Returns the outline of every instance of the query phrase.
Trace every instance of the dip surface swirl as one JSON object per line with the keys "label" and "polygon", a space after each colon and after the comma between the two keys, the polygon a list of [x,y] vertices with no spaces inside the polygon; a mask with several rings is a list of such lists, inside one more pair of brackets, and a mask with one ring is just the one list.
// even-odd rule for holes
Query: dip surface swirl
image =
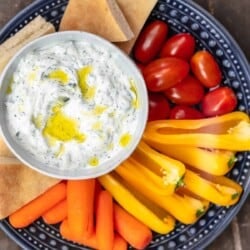
{"label": "dip surface swirl", "polygon": [[78,168],[97,167],[127,147],[131,141],[137,125],[139,104],[135,82],[119,68],[114,59],[115,55],[103,48],[86,42],[65,41],[34,50],[23,57],[17,67],[8,88],[6,98],[7,121],[10,132],[17,142],[39,160],[47,164],[59,168]]}

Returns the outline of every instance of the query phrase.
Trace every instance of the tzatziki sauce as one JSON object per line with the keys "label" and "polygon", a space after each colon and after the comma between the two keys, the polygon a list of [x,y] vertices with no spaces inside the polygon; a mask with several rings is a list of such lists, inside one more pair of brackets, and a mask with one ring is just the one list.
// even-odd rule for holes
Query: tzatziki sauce
{"label": "tzatziki sauce", "polygon": [[135,81],[124,73],[116,63],[113,54],[99,45],[74,40],[58,42],[29,52],[21,59],[8,86],[6,97],[7,120],[9,129],[14,140],[40,161],[57,168],[94,168],[107,161],[130,144],[136,129],[138,121],[138,112],[140,108]]}

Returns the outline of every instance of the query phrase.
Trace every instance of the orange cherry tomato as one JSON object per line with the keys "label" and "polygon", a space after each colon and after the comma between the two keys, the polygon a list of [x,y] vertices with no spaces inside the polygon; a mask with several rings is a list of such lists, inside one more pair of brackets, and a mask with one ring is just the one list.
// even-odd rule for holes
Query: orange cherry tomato
{"label": "orange cherry tomato", "polygon": [[212,55],[208,52],[204,50],[203,51],[199,51],[194,54],[190,61],[191,69],[194,74],[201,83],[205,86],[209,88],[214,87],[220,84],[222,79],[222,74],[218,64]]}

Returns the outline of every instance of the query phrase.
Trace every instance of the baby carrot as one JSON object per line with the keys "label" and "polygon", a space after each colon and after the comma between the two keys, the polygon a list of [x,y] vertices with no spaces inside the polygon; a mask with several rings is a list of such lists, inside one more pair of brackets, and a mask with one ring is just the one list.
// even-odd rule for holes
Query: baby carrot
{"label": "baby carrot", "polygon": [[113,250],[127,250],[128,248],[128,243],[118,234],[116,234],[114,240]]}
{"label": "baby carrot", "polygon": [[93,233],[94,227],[94,205],[95,183],[95,179],[88,179],[84,180],[68,180],[67,187],[67,215],[69,227],[70,231],[78,238],[82,236],[87,237]]}
{"label": "baby carrot", "polygon": [[64,182],[60,182],[35,199],[24,206],[9,216],[9,221],[11,225],[15,228],[22,228],[28,226],[50,209],[56,205],[58,203],[66,198],[66,185]]}
{"label": "baby carrot", "polygon": [[98,245],[98,249],[105,250],[109,250],[113,248],[114,236],[114,227],[113,206],[113,202],[111,194],[108,191],[104,190],[99,193],[99,194],[97,198],[96,221],[96,234]]}
{"label": "baby carrot", "polygon": [[56,224],[63,221],[67,216],[67,202],[68,201],[64,200],[62,201],[49,210],[44,214],[43,213],[42,217],[45,223],[50,224]]}
{"label": "baby carrot", "polygon": [[99,194],[103,189],[99,181],[96,181],[95,187],[94,202],[94,211],[97,211],[97,200],[99,196]]}
{"label": "baby carrot", "polygon": [[114,222],[115,230],[133,247],[137,249],[145,249],[147,245],[151,242],[152,238],[152,232],[149,228],[134,217],[131,215],[120,206],[116,204],[114,204]]}
{"label": "baby carrot", "polygon": [[98,197],[99,194],[103,189],[99,181],[97,179],[95,186],[95,197]]}
{"label": "baby carrot", "polygon": [[59,228],[61,236],[65,239],[71,241],[75,242],[76,243],[81,244],[94,249],[98,249],[97,244],[96,236],[94,233],[87,238],[83,236],[79,237],[77,237],[71,232],[69,227],[68,220],[66,219],[60,224],[60,228]]}

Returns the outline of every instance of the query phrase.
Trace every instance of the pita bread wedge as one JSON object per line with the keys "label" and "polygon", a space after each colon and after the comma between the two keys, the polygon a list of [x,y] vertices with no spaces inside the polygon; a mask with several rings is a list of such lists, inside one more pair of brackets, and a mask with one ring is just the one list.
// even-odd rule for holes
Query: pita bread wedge
{"label": "pita bread wedge", "polygon": [[131,39],[134,35],[122,12],[117,4],[115,0],[70,0],[66,9],[63,17],[61,21],[59,31],[72,30],[77,30],[89,32],[100,36],[112,42],[123,41],[127,41]]}
{"label": "pita bread wedge", "polygon": [[43,175],[32,169],[20,163],[17,159],[13,158],[6,158],[0,157],[0,213],[0,220],[8,216],[15,211],[23,206],[43,193],[51,187],[61,180],[56,179]]}
{"label": "pita bread wedge", "polygon": [[55,29],[53,25],[40,16],[37,16],[37,17],[25,26],[18,32],[13,36],[8,39],[2,44],[0,46],[0,73],[12,57],[23,47],[30,42],[44,35],[49,34],[55,32]]}
{"label": "pita bread wedge", "polygon": [[[8,149],[4,144],[3,140],[0,138],[0,197],[0,219],[6,218],[6,217],[43,193],[51,187],[59,182],[60,180],[43,175],[32,169],[24,165],[17,159],[13,157]],[[6,155],[10,156],[10,157],[6,157]]]}
{"label": "pita bread wedge", "polygon": [[128,22],[134,34],[134,38],[129,41],[125,42],[120,42],[116,43],[117,46],[126,53],[129,55],[139,34],[141,30],[152,10],[156,4],[158,0],[117,0],[117,2],[124,15]]}

